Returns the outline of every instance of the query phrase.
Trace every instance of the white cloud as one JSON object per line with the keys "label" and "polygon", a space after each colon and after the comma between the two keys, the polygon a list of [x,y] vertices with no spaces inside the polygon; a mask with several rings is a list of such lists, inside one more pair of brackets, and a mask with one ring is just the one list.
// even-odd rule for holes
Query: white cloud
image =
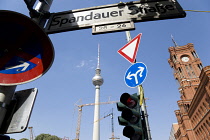
{"label": "white cloud", "polygon": [[83,68],[83,67],[87,69],[92,69],[96,68],[96,65],[93,60],[83,60],[75,67],[79,68]]}
{"label": "white cloud", "polygon": [[76,66],[76,67],[80,68],[85,66],[85,60],[83,60],[80,62],[81,63]]}

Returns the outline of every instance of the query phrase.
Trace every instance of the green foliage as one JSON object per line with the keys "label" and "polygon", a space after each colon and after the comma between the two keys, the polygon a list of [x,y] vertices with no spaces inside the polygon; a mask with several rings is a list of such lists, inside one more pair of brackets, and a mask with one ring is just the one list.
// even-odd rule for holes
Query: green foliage
{"label": "green foliage", "polygon": [[9,139],[12,140],[16,140],[13,138]]}
{"label": "green foliage", "polygon": [[49,137],[44,140],[62,140],[56,136],[53,135]]}
{"label": "green foliage", "polygon": [[34,139],[37,140],[60,140],[62,139],[54,135],[46,134],[41,134],[39,135]]}
{"label": "green foliage", "polygon": [[[19,139],[22,140],[29,140],[26,138],[21,138],[23,139]],[[11,138],[11,140],[12,140],[12,139]]]}

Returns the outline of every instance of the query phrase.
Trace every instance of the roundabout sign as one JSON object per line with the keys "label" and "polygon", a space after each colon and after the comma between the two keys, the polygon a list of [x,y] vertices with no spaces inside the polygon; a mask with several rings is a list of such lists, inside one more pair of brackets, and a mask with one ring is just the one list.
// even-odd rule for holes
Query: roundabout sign
{"label": "roundabout sign", "polygon": [[39,25],[34,22],[33,20],[22,14],[10,11],[0,10],[0,56],[0,85],[5,85],[7,86],[23,84],[34,80],[40,77],[45,73],[46,73],[51,66],[54,59],[54,49],[50,39],[45,32],[41,29]]}

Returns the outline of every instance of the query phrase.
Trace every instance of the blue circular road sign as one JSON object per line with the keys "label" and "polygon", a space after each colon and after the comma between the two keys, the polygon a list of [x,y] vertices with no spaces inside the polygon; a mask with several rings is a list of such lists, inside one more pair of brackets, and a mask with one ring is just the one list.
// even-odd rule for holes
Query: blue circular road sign
{"label": "blue circular road sign", "polygon": [[139,63],[136,63],[130,66],[126,72],[125,75],[124,79],[127,86],[131,87],[135,87],[143,83],[146,78],[147,74],[147,68],[145,64],[141,62],[137,62]]}

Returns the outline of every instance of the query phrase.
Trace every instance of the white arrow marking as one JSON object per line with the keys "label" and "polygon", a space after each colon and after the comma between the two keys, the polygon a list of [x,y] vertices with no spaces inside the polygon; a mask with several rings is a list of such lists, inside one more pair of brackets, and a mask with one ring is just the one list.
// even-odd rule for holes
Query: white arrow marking
{"label": "white arrow marking", "polygon": [[25,71],[28,67],[30,64],[23,61],[18,61],[22,63],[22,64],[16,66],[10,67],[6,67],[6,70],[11,69],[13,69],[23,67],[21,71]]}
{"label": "white arrow marking", "polygon": [[132,78],[132,75],[135,79],[136,85],[138,83],[138,79],[137,75],[139,72],[139,76],[142,77],[143,75],[142,74],[144,70],[144,67],[139,67],[138,66],[139,70],[135,72],[137,73],[130,74],[132,73],[130,71],[126,77],[127,79],[132,80],[131,76]]}

